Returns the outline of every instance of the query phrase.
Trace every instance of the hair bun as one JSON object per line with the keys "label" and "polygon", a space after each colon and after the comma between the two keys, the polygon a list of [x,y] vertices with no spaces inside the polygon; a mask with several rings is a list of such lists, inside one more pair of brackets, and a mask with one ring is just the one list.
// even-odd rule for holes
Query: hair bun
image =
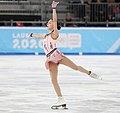
{"label": "hair bun", "polygon": [[61,28],[61,26],[59,25],[57,25],[57,29],[60,30]]}

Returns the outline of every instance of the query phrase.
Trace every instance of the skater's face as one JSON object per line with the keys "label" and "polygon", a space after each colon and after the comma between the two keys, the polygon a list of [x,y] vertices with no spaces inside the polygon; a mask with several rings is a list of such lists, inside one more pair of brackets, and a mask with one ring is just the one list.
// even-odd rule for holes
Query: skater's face
{"label": "skater's face", "polygon": [[53,21],[51,20],[49,20],[47,24],[47,26],[49,30],[53,30]]}

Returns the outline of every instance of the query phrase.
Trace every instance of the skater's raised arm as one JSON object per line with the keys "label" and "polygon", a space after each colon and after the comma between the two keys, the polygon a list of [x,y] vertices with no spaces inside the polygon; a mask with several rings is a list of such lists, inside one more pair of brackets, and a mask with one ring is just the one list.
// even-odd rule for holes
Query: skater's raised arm
{"label": "skater's raised arm", "polygon": [[53,29],[52,38],[57,39],[59,35],[58,29],[57,26],[57,19],[56,8],[59,3],[59,2],[52,1],[54,2],[52,2],[53,16],[53,26],[54,28]]}
{"label": "skater's raised arm", "polygon": [[45,38],[45,36],[40,34],[35,34],[31,33],[28,37],[28,38],[32,37],[37,38]]}

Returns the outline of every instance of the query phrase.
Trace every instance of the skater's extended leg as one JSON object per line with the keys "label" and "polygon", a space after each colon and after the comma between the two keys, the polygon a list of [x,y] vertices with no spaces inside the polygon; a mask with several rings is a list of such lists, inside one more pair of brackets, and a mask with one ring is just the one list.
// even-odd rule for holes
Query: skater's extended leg
{"label": "skater's extended leg", "polygon": [[58,82],[57,78],[58,72],[58,65],[54,63],[50,62],[49,65],[49,70],[51,78],[51,81],[58,96],[62,96],[60,88]]}
{"label": "skater's extended leg", "polygon": [[59,62],[59,63],[67,66],[75,70],[81,71],[82,72],[88,74],[91,72],[82,67],[77,65],[70,60],[69,58],[65,57]]}
{"label": "skater's extended leg", "polygon": [[89,71],[82,67],[77,65],[70,60],[69,58],[65,57],[59,62],[59,63],[67,66],[75,70],[81,71],[82,72],[88,74],[91,78],[98,79],[102,80],[102,77],[97,75],[98,74],[93,73],[90,71]]}

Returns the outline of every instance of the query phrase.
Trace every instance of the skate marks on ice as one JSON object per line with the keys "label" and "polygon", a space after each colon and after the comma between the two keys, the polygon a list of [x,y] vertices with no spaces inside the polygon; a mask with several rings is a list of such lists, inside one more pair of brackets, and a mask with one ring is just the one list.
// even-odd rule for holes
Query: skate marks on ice
{"label": "skate marks on ice", "polygon": [[119,69],[120,65],[120,57],[118,56],[69,56],[74,62],[78,63],[87,68],[90,69],[94,70],[102,76],[105,81],[94,80],[88,76],[84,76],[84,74],[73,71],[70,69],[64,66],[60,66],[59,79],[60,85],[65,98],[68,109],[69,110],[53,110],[51,109],[51,105],[55,102],[57,98],[51,85],[48,71],[45,70],[44,64],[44,60],[45,60],[44,56],[0,56],[0,113],[54,113],[59,112],[66,113],[120,113],[120,90],[119,85],[120,87],[120,73]]}

